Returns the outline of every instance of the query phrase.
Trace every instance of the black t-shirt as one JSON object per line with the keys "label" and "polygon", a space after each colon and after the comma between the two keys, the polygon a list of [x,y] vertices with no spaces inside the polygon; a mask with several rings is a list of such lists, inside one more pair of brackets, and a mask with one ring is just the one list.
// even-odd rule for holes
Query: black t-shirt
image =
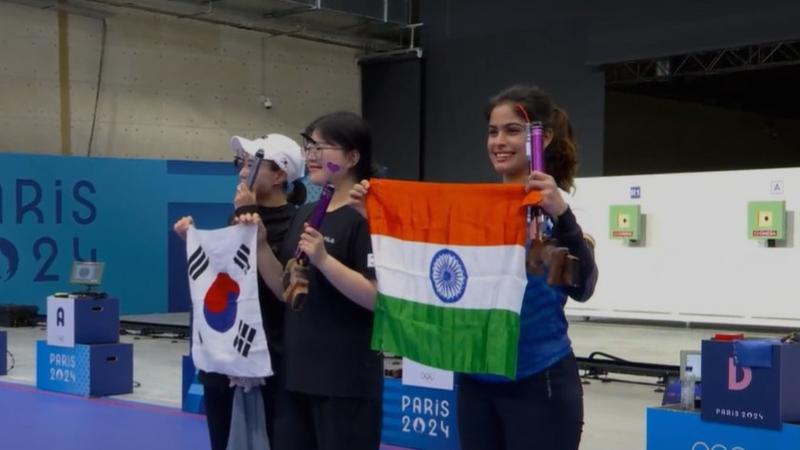
{"label": "black t-shirt", "polygon": [[[279,359],[283,352],[284,316],[285,303],[273,294],[259,274],[258,280],[259,296],[262,318],[266,333],[271,356],[274,359]],[[267,231],[267,241],[274,254],[278,257],[288,233],[290,224],[298,209],[293,205],[287,204],[279,207],[259,207],[260,214]]]}
{"label": "black t-shirt", "polygon": [[[337,397],[364,397],[379,398],[382,391],[382,357],[370,348],[372,331],[373,313],[350,300],[336,289],[314,265],[310,267],[309,292],[300,312],[286,307],[285,333],[284,378],[287,389],[314,395]],[[350,207],[342,207],[326,214],[321,230],[328,254],[371,280],[375,279],[374,268],[369,267],[368,260],[372,250],[367,220]],[[285,264],[295,253],[303,227],[317,204],[301,207],[294,219],[280,255],[281,262]]]}
{"label": "black t-shirt", "polygon": [[[285,304],[282,300],[275,296],[259,274],[258,283],[259,300],[263,326],[265,330],[273,370],[277,376],[282,370],[283,341],[284,325],[284,314]],[[278,256],[288,232],[291,221],[297,211],[297,207],[291,204],[287,204],[279,207],[267,207],[259,206],[258,211],[267,230],[267,242],[273,252]],[[228,386],[228,379],[226,375],[214,373],[206,373],[201,371],[199,379],[204,383],[223,386]]]}

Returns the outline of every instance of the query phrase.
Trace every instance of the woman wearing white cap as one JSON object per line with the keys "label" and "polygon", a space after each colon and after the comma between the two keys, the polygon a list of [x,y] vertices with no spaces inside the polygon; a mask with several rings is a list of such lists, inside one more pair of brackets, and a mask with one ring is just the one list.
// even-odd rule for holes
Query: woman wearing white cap
{"label": "woman wearing white cap", "polygon": [[[258,242],[260,248],[277,254],[289,229],[289,225],[297,210],[297,206],[305,203],[306,193],[305,186],[301,181],[304,170],[304,163],[300,146],[293,140],[280,134],[271,134],[261,139],[249,140],[236,136],[231,139],[231,148],[235,155],[234,162],[239,172],[239,180],[234,199],[235,212],[231,221],[257,223],[256,217],[260,219]],[[283,333],[284,311],[285,305],[266,285],[263,278],[259,277],[259,296],[262,318],[267,338],[274,375],[264,381],[262,388],[267,420],[266,426],[270,444],[273,440],[273,425],[276,411],[275,400],[278,390],[282,389]],[[238,382],[223,374],[201,372],[199,377],[204,386],[204,398],[212,450],[226,450],[229,438],[234,391],[230,384]],[[251,189],[247,185],[258,151],[263,151],[263,159]],[[183,237],[193,222],[191,217],[184,217],[175,224],[174,230]]]}

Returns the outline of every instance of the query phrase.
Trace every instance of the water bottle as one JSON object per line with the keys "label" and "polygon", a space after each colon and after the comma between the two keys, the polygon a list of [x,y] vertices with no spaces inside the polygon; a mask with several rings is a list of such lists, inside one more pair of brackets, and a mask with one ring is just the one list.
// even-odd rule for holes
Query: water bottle
{"label": "water bottle", "polygon": [[684,410],[695,410],[695,390],[696,378],[690,367],[686,367],[685,377],[681,379],[681,405]]}

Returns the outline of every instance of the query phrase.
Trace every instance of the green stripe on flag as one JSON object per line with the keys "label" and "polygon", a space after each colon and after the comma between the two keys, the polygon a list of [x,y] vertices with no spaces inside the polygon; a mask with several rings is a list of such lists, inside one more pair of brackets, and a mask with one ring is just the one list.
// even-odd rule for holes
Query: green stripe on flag
{"label": "green stripe on flag", "polygon": [[404,356],[423,364],[462,373],[498,374],[511,378],[516,376],[519,333],[519,315],[508,310],[494,309],[462,309],[427,305],[379,294],[375,306],[372,345],[373,349]]}

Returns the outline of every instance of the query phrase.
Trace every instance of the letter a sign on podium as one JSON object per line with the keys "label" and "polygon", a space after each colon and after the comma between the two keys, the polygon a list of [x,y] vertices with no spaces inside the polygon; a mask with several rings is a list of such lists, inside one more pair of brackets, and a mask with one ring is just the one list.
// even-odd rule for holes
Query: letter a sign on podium
{"label": "letter a sign on podium", "polygon": [[75,343],[75,299],[56,298],[51,296],[47,300],[47,341],[48,345],[67,347],[74,347]]}

